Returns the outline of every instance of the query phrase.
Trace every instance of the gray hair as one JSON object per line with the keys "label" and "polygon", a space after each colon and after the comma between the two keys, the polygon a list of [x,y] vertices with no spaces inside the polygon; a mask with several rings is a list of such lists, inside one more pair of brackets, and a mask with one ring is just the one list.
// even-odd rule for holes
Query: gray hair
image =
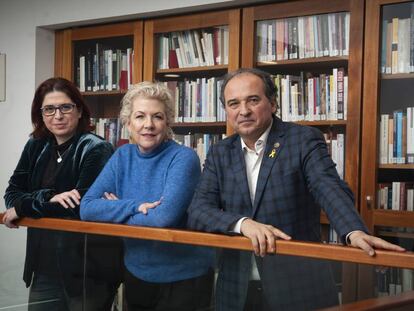
{"label": "gray hair", "polygon": [[167,126],[169,127],[168,134],[168,138],[172,138],[172,131],[170,127],[174,120],[174,104],[172,96],[169,89],[165,85],[161,83],[154,82],[144,81],[131,86],[130,88],[124,96],[121,102],[120,118],[123,125],[127,124],[131,116],[132,112],[132,104],[135,99],[139,98],[154,99],[159,101],[164,105],[167,122]]}

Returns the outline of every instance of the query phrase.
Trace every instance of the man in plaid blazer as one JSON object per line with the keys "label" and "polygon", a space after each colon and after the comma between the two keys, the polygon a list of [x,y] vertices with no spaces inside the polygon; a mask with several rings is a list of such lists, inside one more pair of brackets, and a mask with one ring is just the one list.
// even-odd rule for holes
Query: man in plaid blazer
{"label": "man in plaid blazer", "polygon": [[[308,310],[337,304],[337,295],[328,264],[322,261],[291,256],[272,255],[264,256],[269,252],[275,252],[275,238],[311,241],[320,241],[320,209],[323,209],[343,242],[363,249],[371,255],[375,254],[374,247],[400,251],[404,249],[367,234],[367,230],[356,211],[351,190],[339,177],[329,154],[322,134],[317,129],[285,122],[274,116],[276,109],[276,89],[270,75],[257,69],[241,69],[227,75],[222,86],[221,99],[225,107],[228,121],[236,134],[212,146],[207,157],[203,173],[189,209],[188,227],[197,230],[230,234],[239,233],[251,239],[263,290],[264,310]],[[252,256],[248,251],[222,250],[219,260],[219,274],[216,290],[216,310],[243,310],[245,303],[252,266]]]}

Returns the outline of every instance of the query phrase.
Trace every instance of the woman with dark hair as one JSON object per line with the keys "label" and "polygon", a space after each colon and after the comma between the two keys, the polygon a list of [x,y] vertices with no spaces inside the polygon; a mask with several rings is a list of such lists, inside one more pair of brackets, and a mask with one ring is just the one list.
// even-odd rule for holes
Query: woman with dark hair
{"label": "woman with dark hair", "polygon": [[[90,133],[90,113],[75,85],[63,78],[52,78],[43,82],[36,90],[33,101],[31,115],[34,129],[10,180],[4,196],[7,210],[3,218],[4,225],[16,229],[15,221],[22,216],[34,218],[49,217],[79,219],[79,209],[80,199],[93,182],[113,152],[112,146],[101,138]],[[120,271],[118,269],[122,252],[120,241],[115,238],[91,236],[75,233],[28,228],[26,258],[23,279],[30,289],[29,300],[29,310],[109,310],[119,282]]]}

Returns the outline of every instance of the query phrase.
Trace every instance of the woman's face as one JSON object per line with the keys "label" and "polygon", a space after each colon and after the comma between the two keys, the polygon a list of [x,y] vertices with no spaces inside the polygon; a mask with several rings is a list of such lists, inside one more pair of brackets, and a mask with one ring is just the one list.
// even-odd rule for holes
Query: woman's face
{"label": "woman's face", "polygon": [[[82,114],[71,100],[65,93],[58,91],[54,91],[47,94],[44,99],[42,105],[42,116],[46,127],[55,137],[58,144],[62,144],[72,137],[75,133]],[[53,107],[61,109],[55,109],[53,115],[45,115],[53,112]]]}
{"label": "woman's face", "polygon": [[138,146],[141,153],[149,153],[159,146],[162,142],[166,140],[168,131],[167,118],[165,111],[165,105],[161,102],[155,99],[138,97],[132,103],[132,112],[128,124],[128,129],[133,140]]}

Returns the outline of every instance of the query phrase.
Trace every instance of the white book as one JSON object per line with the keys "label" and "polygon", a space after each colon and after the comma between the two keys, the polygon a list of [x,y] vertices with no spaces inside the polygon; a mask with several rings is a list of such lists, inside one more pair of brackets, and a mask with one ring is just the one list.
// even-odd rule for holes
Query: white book
{"label": "white book", "polygon": [[336,165],[336,168],[339,175],[338,168],[338,164],[337,166],[338,160],[338,144],[337,139],[332,139],[331,142],[331,157],[333,161]]}
{"label": "white book", "polygon": [[349,55],[349,49],[350,25],[350,14],[351,13],[347,12],[345,14],[345,46],[343,50],[343,55]]}
{"label": "white book", "polygon": [[228,64],[229,50],[229,31],[228,26],[224,26],[226,27],[223,27],[223,32],[224,36],[223,43],[223,48],[224,60],[224,64]]}
{"label": "white book", "polygon": [[301,59],[305,58],[305,48],[304,29],[304,17],[298,17],[298,45],[299,59]]}
{"label": "white book", "polygon": [[337,79],[338,74],[338,70],[337,68],[333,68],[333,86],[331,95],[330,93],[331,104],[332,104],[331,108],[332,114],[332,119],[337,121],[338,117],[337,96],[337,83],[338,77]]}
{"label": "white book", "polygon": [[406,121],[407,127],[407,163],[414,163],[414,107],[408,107],[407,110],[407,123]]}
{"label": "white book", "polygon": [[407,211],[414,211],[414,189],[407,189]]}
{"label": "white book", "polygon": [[396,211],[400,210],[400,182],[392,182],[392,210],[396,210]]}
{"label": "white book", "polygon": [[347,120],[347,115],[348,97],[348,76],[344,76],[344,87],[343,91],[344,91],[343,97],[344,101],[344,120]]}
{"label": "white book", "polygon": [[201,44],[200,38],[200,34],[198,30],[194,30],[193,33],[194,39],[196,44],[196,48],[199,56],[199,60],[200,66],[206,66],[205,57]]}
{"label": "white book", "polygon": [[268,61],[272,61],[273,59],[272,47],[273,41],[273,35],[274,37],[272,22],[270,22],[267,26],[267,47],[266,60]]}
{"label": "white book", "polygon": [[402,269],[402,291],[405,292],[412,291],[413,289],[413,270],[409,269]]}
{"label": "white book", "polygon": [[107,89],[108,91],[112,91],[113,83],[113,52],[112,50],[108,50],[107,53],[107,60],[106,58],[107,64]]}
{"label": "white book", "polygon": [[132,57],[132,52],[133,54],[132,48],[127,48],[127,83],[128,89],[129,89],[132,83],[131,78],[132,74],[131,69],[132,71],[132,62],[131,64]]}
{"label": "white book", "polygon": [[409,73],[410,59],[410,20],[409,18],[399,19],[398,32],[398,59],[397,63],[398,67],[398,73]]}
{"label": "white book", "polygon": [[314,107],[314,78],[309,78],[308,81],[308,121],[313,121],[315,120]]}
{"label": "white book", "polygon": [[79,61],[79,65],[80,69],[79,74],[79,88],[80,92],[85,92],[85,56],[80,56]]}
{"label": "white book", "polygon": [[337,169],[338,173],[342,180],[343,178],[344,180],[344,153],[345,139],[344,134],[340,133],[338,134],[337,135],[337,149],[338,147],[337,154],[338,152],[337,159]]}
{"label": "white book", "polygon": [[389,115],[387,114],[383,114],[381,115],[380,128],[380,164],[387,164],[388,162],[388,127]]}
{"label": "white book", "polygon": [[184,34],[186,38],[190,55],[191,57],[191,64],[194,68],[195,67],[199,66],[199,61],[197,56],[196,58],[196,55],[195,50],[196,52],[195,41],[193,45],[192,31],[185,31]]}
{"label": "white book", "polygon": [[289,93],[290,89],[288,80],[285,76],[285,78],[282,78],[281,82],[282,90],[282,120],[285,121],[290,121],[289,104],[289,97],[290,97]]}
{"label": "white book", "polygon": [[268,37],[267,33],[268,29],[267,26],[266,21],[258,21],[256,26],[257,32],[256,36],[257,42],[257,48],[256,46],[257,52],[257,61],[262,62],[266,60],[267,44],[267,37]]}

